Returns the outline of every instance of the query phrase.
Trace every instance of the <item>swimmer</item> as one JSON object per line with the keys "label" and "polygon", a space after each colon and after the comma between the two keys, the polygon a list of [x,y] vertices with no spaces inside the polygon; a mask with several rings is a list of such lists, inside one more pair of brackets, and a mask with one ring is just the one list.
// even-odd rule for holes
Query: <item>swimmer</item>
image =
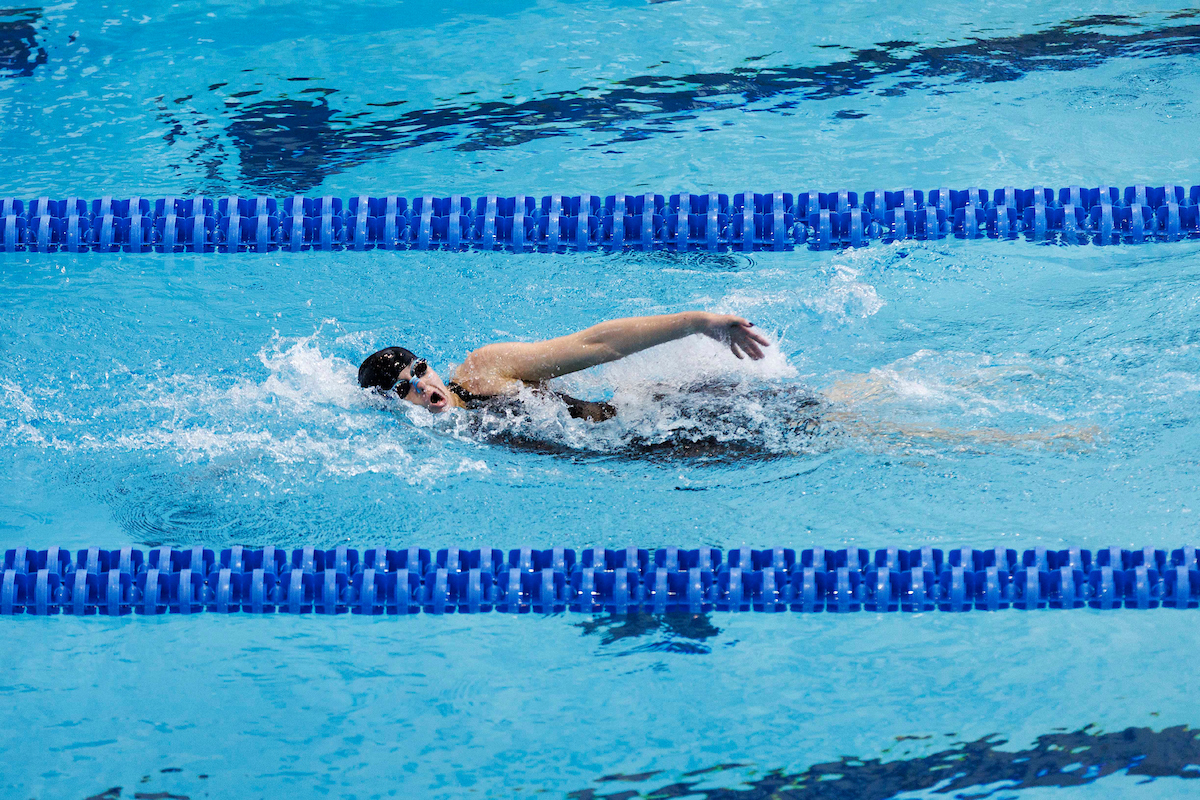
{"label": "swimmer", "polygon": [[[618,415],[610,403],[581,400],[547,388],[551,379],[617,360],[655,346],[699,333],[727,344],[735,357],[761,360],[770,344],[746,318],[699,311],[611,320],[565,336],[538,342],[491,343],[470,353],[447,384],[426,361],[403,347],[387,347],[369,356],[359,367],[359,386],[398,398],[438,414],[454,408],[498,411],[502,417],[522,415],[519,391],[529,388],[538,396],[562,402],[572,418],[601,423]],[[957,429],[906,425],[879,418],[863,405],[886,390],[877,375],[849,376],[818,393],[797,384],[740,391],[771,411],[776,427],[804,447],[828,447],[855,441],[889,443],[901,450],[919,441],[936,441],[957,446],[1082,444],[1086,446],[1104,438],[1098,429],[1069,427],[1012,434],[995,428]],[[755,440],[756,420],[743,419],[720,386],[698,382],[681,394],[654,396],[655,401],[668,404],[678,419],[696,423],[673,429],[667,440],[642,442],[635,433],[627,443],[632,451],[744,454],[764,447]],[[498,439],[516,445],[539,445],[520,432],[503,431]]]}
{"label": "swimmer", "polygon": [[510,403],[523,387],[562,400],[572,417],[597,422],[613,418],[617,409],[607,403],[580,400],[545,388],[548,380],[623,358],[654,346],[698,334],[726,343],[736,358],[762,359],[769,343],[745,318],[699,311],[611,320],[568,335],[538,342],[510,342],[489,344],[470,353],[446,384],[424,359],[401,347],[389,347],[372,354],[359,366],[359,386],[395,396],[438,414],[453,408],[483,408]]}

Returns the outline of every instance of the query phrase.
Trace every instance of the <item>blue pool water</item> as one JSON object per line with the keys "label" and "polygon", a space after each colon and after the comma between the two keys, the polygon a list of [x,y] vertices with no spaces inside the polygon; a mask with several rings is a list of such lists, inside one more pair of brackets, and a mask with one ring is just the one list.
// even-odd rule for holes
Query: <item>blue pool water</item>
{"label": "blue pool water", "polygon": [[[383,253],[104,256],[30,253],[0,256],[0,544],[47,545],[596,546],[1175,546],[1198,543],[1200,408],[1197,243],[1096,248],[947,240],[824,253],[550,255]],[[167,8],[67,3],[0,14],[0,196],[225,193],[383,194],[629,191],[1194,183],[1200,22],[1179,4],[839,5],[680,3],[396,4],[391,8],[179,3]],[[1200,637],[1188,612],[1079,612],[601,619],[552,617],[4,619],[0,783],[8,797],[307,795],[374,797],[677,796],[681,780],[701,797],[745,797],[769,784],[820,797],[1023,796],[1185,797],[1200,758],[1190,732],[1200,713],[1185,670]],[[565,391],[618,403],[619,419],[591,426],[536,405],[506,444],[468,424],[366,398],[354,385],[358,360],[381,345],[406,344],[444,372],[485,342],[552,337],[609,317],[703,308],[749,316],[776,342],[767,361],[742,364],[708,341],[685,340],[561,382]],[[816,437],[796,437],[762,387],[826,393],[843,419]],[[678,407],[701,379],[735,387],[718,418],[697,422]],[[701,454],[646,446],[704,441]]]}

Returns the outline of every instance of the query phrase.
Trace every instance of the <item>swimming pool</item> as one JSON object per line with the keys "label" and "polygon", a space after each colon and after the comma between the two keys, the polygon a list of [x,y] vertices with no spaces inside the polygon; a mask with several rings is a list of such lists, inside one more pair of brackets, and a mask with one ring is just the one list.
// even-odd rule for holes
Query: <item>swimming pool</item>
{"label": "swimming pool", "polygon": [[[697,546],[1174,547],[1195,542],[1197,410],[1197,243],[1093,248],[944,240],[831,252],[693,254],[311,253],[110,256],[24,253],[0,256],[2,545],[407,546]],[[1183,143],[1195,120],[1197,28],[1180,5],[959,8],[925,3],[802,7],[685,2],[397,7],[393,10],[182,3],[165,10],[66,4],[0,15],[1,196],[224,194],[490,194],[895,187],[1195,183],[1196,163]],[[2,619],[8,671],[1,782],[12,796],[299,794],[413,797],[674,794],[682,781],[715,798],[779,784],[801,796],[923,796],[958,779],[953,792],[1103,791],[1106,796],[1159,797],[1191,791],[1197,707],[1183,669],[1197,642],[1190,614],[1166,610],[1108,615],[1092,611],[891,617],[872,614],[585,619],[577,616],[60,618]],[[624,402],[624,418],[596,427],[546,414],[524,424],[533,448],[494,441],[469,428],[364,399],[352,381],[358,360],[378,346],[401,342],[443,368],[489,340],[547,338],[608,317],[700,307],[747,315],[778,341],[771,359],[749,367],[691,339],[564,382],[567,391]],[[834,435],[801,441],[746,402],[709,426],[748,449],[684,456],[637,447],[676,434],[681,417],[645,398],[701,377],[738,386],[830,387],[859,374],[856,415],[909,428],[1071,432],[1052,442],[943,441],[919,435]]]}

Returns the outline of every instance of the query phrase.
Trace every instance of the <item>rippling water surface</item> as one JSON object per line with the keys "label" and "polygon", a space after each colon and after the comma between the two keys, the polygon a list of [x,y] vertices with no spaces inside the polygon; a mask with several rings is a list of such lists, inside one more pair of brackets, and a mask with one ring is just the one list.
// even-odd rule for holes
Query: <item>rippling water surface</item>
{"label": "rippling water surface", "polygon": [[[0,255],[0,541],[7,546],[157,545],[689,546],[1176,546],[1197,541],[1200,366],[1198,246],[1064,247],[1015,242],[900,243],[835,253],[541,255],[405,253],[120,256]],[[178,3],[168,9],[67,3],[0,12],[0,194],[397,193],[786,189],[1200,181],[1194,152],[1200,20],[1179,5],[840,5],[679,3],[313,6]],[[1039,787],[1135,798],[1188,793],[1200,713],[1183,671],[1197,642],[1190,616],[1163,612],[795,617],[288,619],[5,620],[4,794],[23,797],[266,795],[671,797],[750,797],[774,787],[800,797],[1021,796]],[[592,425],[535,400],[519,418],[438,417],[362,394],[354,385],[358,361],[377,347],[403,343],[448,375],[470,350],[492,341],[547,339],[607,318],[694,308],[747,315],[773,340],[765,362],[741,363],[712,341],[691,338],[559,381],[558,389],[618,406],[617,419]]]}

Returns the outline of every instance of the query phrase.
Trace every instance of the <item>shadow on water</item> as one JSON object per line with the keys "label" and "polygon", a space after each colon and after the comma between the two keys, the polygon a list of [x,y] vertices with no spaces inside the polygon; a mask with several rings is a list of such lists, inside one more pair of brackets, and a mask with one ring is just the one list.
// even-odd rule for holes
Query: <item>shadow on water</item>
{"label": "shadow on water", "polygon": [[647,652],[663,652],[694,655],[708,654],[712,649],[704,642],[719,635],[721,630],[714,626],[708,614],[670,613],[656,616],[642,611],[626,615],[601,615],[576,624],[585,635],[600,635],[600,646],[609,646],[623,643],[627,640],[638,640],[650,636],[656,637],[654,641],[641,644],[617,654],[621,656]]}
{"label": "shadow on water", "polygon": [[[885,762],[879,759],[842,757],[839,761],[816,764],[797,774],[776,770],[743,781],[738,788],[701,788],[702,776],[749,765],[724,764],[684,774],[683,779],[645,791],[629,790],[607,793],[589,788],[567,794],[575,800],[655,800],[683,797],[711,800],[748,800],[771,797],[792,800],[884,800],[900,794],[934,789],[938,794],[973,800],[1024,789],[1084,786],[1120,771],[1152,781],[1159,778],[1200,779],[1200,742],[1195,731],[1183,726],[1157,731],[1147,728],[1128,728],[1121,732],[1103,733],[1090,726],[1076,732],[1040,735],[1032,748],[1015,751],[999,750],[1006,742],[993,735],[924,756]],[[647,782],[659,773],[651,772],[634,775],[603,776],[597,782]],[[1180,791],[1178,785],[1162,793]]]}
{"label": "shadow on water", "polygon": [[27,77],[32,75],[35,68],[47,62],[47,51],[42,47],[38,46],[35,25],[43,17],[40,9],[24,8],[22,9],[0,9],[0,77]]}
{"label": "shadow on water", "polygon": [[[777,99],[763,110],[778,112],[797,106],[801,101],[841,98],[865,92],[885,78],[899,79],[880,93],[888,97],[941,84],[1014,81],[1032,72],[1089,69],[1114,58],[1151,58],[1200,54],[1200,25],[1175,25],[1146,30],[1134,15],[1099,15],[1065,21],[1036,32],[927,48],[910,41],[890,41],[852,51],[848,59],[815,66],[741,67],[729,71],[669,76],[648,75],[548,95],[523,102],[449,102],[434,108],[413,109],[391,119],[370,119],[362,112],[343,114],[328,106],[327,95],[316,100],[283,99],[247,104],[236,111],[226,130],[239,152],[244,185],[257,191],[302,192],[320,184],[327,176],[399,150],[455,139],[454,149],[472,151],[513,146],[544,137],[568,135],[581,128],[614,132],[614,142],[648,139],[668,123],[691,118],[704,110],[740,107]],[[1188,10],[1172,15],[1171,19],[1195,17],[1200,11]],[[842,110],[838,118],[859,118],[862,114]],[[397,106],[402,100],[375,106]],[[652,128],[637,125],[652,121]]]}

